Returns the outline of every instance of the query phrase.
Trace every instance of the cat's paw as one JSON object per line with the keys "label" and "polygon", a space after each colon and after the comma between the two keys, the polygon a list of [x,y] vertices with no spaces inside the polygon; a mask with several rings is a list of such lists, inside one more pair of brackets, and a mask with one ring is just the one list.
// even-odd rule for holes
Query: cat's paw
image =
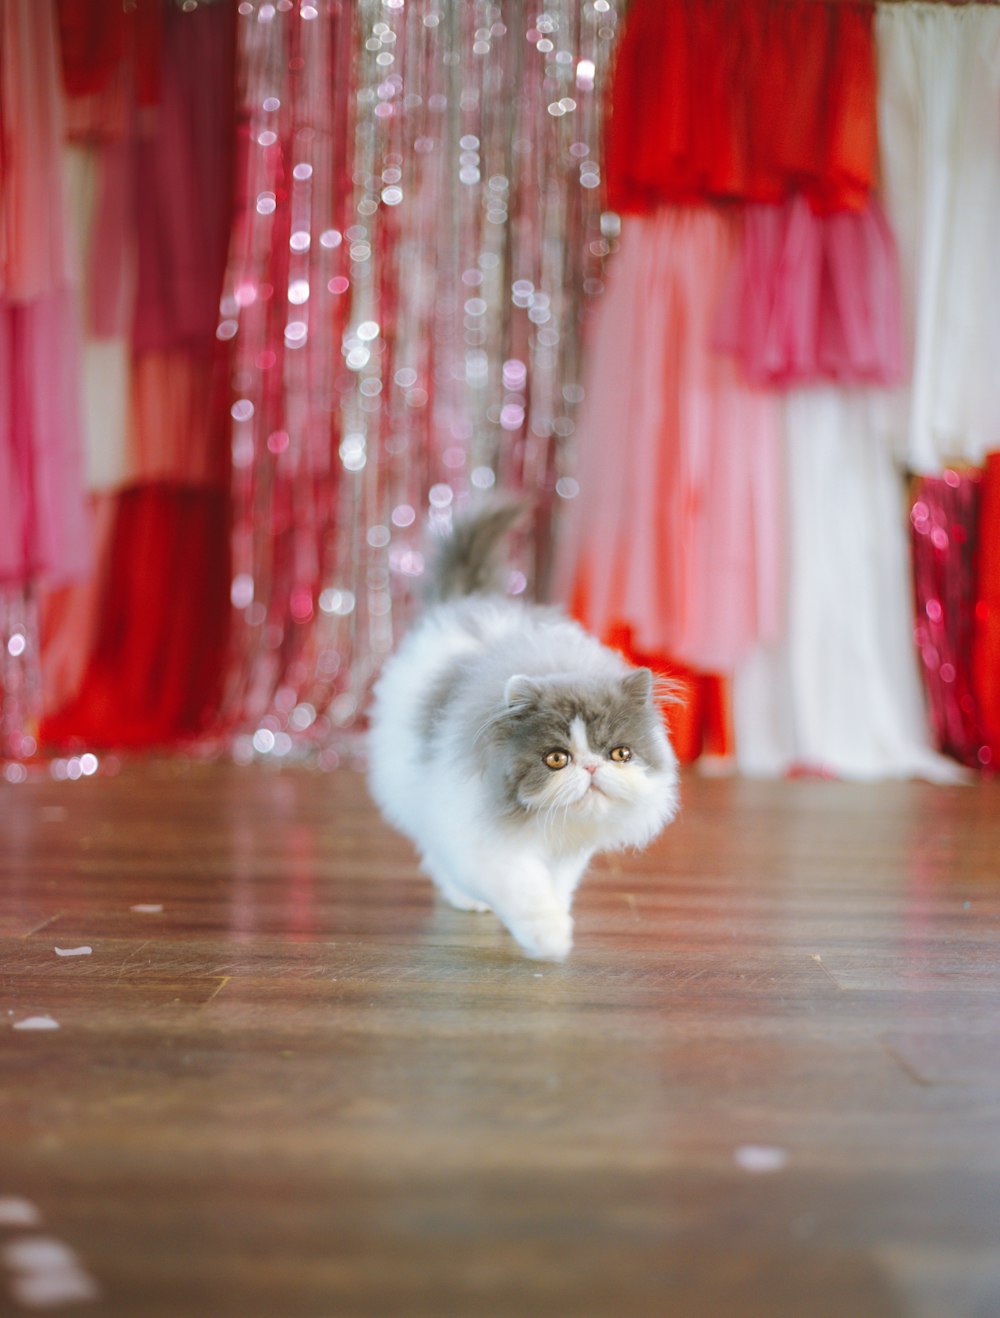
{"label": "cat's paw", "polygon": [[436,886],[443,899],[456,909],[467,912],[480,913],[489,912],[491,908],[486,903],[468,896],[452,885],[445,885],[437,882]]}
{"label": "cat's paw", "polygon": [[522,920],[511,931],[527,957],[534,960],[563,961],[571,951],[573,940],[573,921],[569,915],[559,912]]}

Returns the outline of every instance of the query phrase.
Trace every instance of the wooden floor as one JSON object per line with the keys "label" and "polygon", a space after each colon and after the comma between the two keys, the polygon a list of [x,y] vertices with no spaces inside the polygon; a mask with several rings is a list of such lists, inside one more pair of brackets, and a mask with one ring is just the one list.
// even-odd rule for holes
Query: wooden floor
{"label": "wooden floor", "polygon": [[575,953],[561,968],[524,961],[491,916],[463,915],[436,904],[406,845],[379,824],[359,776],[173,763],[126,769],[119,777],[0,786],[0,1311],[201,1318],[477,1318],[702,1318],[996,1318],[1000,1302],[1000,782],[960,788],[685,780],[683,817],[650,852],[600,864],[580,892]]}

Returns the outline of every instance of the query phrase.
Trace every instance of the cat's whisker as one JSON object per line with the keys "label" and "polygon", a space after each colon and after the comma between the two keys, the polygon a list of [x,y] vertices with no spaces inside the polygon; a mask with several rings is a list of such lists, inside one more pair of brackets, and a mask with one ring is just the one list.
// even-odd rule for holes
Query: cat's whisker
{"label": "cat's whisker", "polygon": [[507,721],[510,716],[510,710],[504,709],[491,714],[479,728],[472,737],[472,744],[477,745],[485,733]]}

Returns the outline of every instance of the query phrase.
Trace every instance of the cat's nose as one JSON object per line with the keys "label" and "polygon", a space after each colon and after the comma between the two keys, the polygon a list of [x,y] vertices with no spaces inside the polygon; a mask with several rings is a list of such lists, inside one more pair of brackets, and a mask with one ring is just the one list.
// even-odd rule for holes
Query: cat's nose
{"label": "cat's nose", "polygon": [[593,776],[597,772],[598,764],[594,762],[589,762],[584,764],[586,771]]}

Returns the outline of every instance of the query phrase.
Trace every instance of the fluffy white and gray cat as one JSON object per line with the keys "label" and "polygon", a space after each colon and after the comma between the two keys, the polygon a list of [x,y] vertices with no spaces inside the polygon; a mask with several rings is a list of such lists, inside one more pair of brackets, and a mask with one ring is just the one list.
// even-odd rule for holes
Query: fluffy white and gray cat
{"label": "fluffy white and gray cat", "polygon": [[432,582],[433,601],[385,667],[376,686],[369,741],[371,790],[386,819],[417,844],[424,867],[445,899],[462,910],[495,912],[529,957],[561,961],[571,949],[573,930],[571,906],[577,886],[593,854],[647,844],[677,811],[677,763],[655,701],[650,669],[635,669],[558,611],[494,594],[497,544],[519,512],[504,504],[458,525],[438,556]]}

